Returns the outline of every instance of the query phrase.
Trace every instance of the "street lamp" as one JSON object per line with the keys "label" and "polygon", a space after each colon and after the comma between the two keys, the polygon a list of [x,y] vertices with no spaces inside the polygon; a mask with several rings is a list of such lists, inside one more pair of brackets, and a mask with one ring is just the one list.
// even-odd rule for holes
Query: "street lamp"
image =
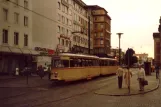
{"label": "street lamp", "polygon": [[117,33],[117,34],[119,38],[119,65],[121,65],[121,54],[120,45],[120,41],[121,35],[124,33]]}

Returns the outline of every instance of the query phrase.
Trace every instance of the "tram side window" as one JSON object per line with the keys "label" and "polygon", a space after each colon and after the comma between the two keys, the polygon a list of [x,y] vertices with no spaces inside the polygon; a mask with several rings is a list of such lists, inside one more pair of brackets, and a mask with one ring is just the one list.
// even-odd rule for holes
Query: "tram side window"
{"label": "tram side window", "polygon": [[110,61],[109,65],[110,63],[110,66],[115,66],[115,61]]}
{"label": "tram side window", "polygon": [[61,60],[53,60],[52,66],[55,68],[59,68],[63,67]]}
{"label": "tram side window", "polygon": [[82,61],[79,59],[73,59],[71,60],[70,61],[70,67],[81,67],[82,65]]}
{"label": "tram side window", "polygon": [[69,67],[69,60],[63,60],[62,63],[63,67]]}

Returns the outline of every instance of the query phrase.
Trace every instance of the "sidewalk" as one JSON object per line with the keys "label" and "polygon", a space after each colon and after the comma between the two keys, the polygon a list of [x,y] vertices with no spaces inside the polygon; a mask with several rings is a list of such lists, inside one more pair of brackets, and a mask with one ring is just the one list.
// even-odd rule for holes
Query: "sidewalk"
{"label": "sidewalk", "polygon": [[[48,86],[50,83],[49,79],[48,81],[48,76],[44,76],[42,80],[39,76],[29,76],[28,81],[28,85],[27,82],[27,78],[26,76],[22,76],[14,77],[13,78],[8,76],[7,78],[7,76],[0,79],[1,82],[0,83],[0,88],[19,88],[17,87],[22,88],[26,88],[24,87],[29,88],[37,87]],[[8,79],[10,80],[7,80]]]}
{"label": "sidewalk", "polygon": [[159,79],[156,79],[155,73],[151,73],[153,74],[149,76],[146,76],[146,80],[148,80],[148,85],[147,85],[144,87],[144,91],[143,92],[139,91],[139,84],[137,79],[137,75],[135,74],[133,74],[133,77],[131,79],[130,94],[129,91],[126,85],[125,84],[124,79],[123,81],[123,85],[122,89],[119,89],[118,87],[117,78],[116,81],[108,86],[106,86],[96,91],[95,94],[102,95],[118,96],[127,96],[131,95],[144,94],[148,92],[150,92],[158,88],[159,86]]}

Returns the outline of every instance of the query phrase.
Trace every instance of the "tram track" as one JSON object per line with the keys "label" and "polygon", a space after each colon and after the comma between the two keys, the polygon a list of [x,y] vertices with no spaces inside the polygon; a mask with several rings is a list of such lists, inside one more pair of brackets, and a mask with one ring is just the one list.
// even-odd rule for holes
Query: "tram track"
{"label": "tram track", "polygon": [[[16,105],[16,106],[20,104],[20,105],[26,102],[30,103],[31,102],[32,102],[30,107],[42,106],[47,104],[54,103],[65,100],[81,96],[82,95],[95,91],[107,86],[112,83],[112,80],[118,78],[115,76],[111,76],[113,77],[99,77],[90,81],[85,82],[84,81],[82,85],[82,82],[78,82],[78,85],[77,83],[64,85],[62,86],[58,86],[53,88],[49,88],[49,90],[45,91],[41,91],[41,90],[37,92],[36,93],[38,94],[42,94],[42,95],[35,97],[34,98],[30,97],[30,95],[35,94],[35,91],[34,91],[30,93],[26,93],[15,96],[10,97],[12,98],[7,98],[3,99],[3,101],[7,100],[12,99],[20,98],[24,96],[26,97],[28,97],[24,95],[29,95],[27,96],[31,98],[25,99],[22,103],[21,101],[17,102],[14,102],[10,104],[12,105]],[[62,89],[64,89],[61,91],[63,92],[59,92],[60,96],[61,95],[65,93],[65,91],[63,91],[64,90],[71,88],[71,89],[75,87],[80,87],[84,85],[88,85],[95,86],[95,83],[96,84],[104,84],[102,85],[96,86],[98,88],[94,88],[88,89],[87,87],[87,90],[76,94],[68,95],[64,97],[53,100],[52,101],[52,97],[51,100],[48,100],[50,95],[50,92],[51,94],[54,89],[54,91]],[[41,100],[39,99],[44,100],[38,104],[36,104],[36,103],[40,101]],[[39,87],[34,87],[37,88]],[[55,96],[57,95],[52,95]],[[34,102],[35,104],[33,104]]]}
{"label": "tram track", "polygon": [[[51,94],[49,93],[54,90],[50,90],[49,89],[48,93],[45,94],[45,92],[43,96],[42,95],[37,97],[34,97],[34,100],[33,98],[22,101],[24,102],[19,101],[21,102],[12,103],[12,105],[16,105],[25,103],[26,102],[32,102],[31,107],[39,106],[44,105],[49,103],[53,103],[69,99],[76,97],[92,92],[100,89],[104,87],[105,87],[110,84],[109,82],[115,78],[117,77],[115,76],[113,77],[100,79],[100,80],[85,82],[85,85],[91,84],[91,86],[95,84],[107,83],[105,85],[101,86],[97,86],[97,88],[88,89],[84,91],[79,93],[66,96],[58,99],[52,100],[53,99],[49,100],[48,101],[49,97],[48,99],[49,96],[47,96]],[[57,87],[57,90],[61,89],[59,88],[68,88],[75,87],[75,85],[74,86],[72,85],[66,85],[68,86],[61,87]],[[41,102],[38,104],[36,104],[32,105],[32,104],[40,101],[40,99],[41,99],[45,100],[46,98],[46,101],[42,103]],[[26,94],[22,94],[22,95],[13,97],[11,98],[21,97],[25,95]],[[81,86],[83,84],[79,83],[77,84],[76,84],[77,86]],[[54,89],[55,92],[55,87]],[[40,93],[41,95],[41,90]],[[63,89],[65,90],[67,89]]]}

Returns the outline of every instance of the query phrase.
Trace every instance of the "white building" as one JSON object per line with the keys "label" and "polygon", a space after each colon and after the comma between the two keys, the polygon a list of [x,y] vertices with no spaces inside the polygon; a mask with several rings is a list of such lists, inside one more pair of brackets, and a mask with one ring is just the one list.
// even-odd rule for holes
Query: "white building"
{"label": "white building", "polygon": [[[0,42],[0,53],[2,53],[0,57],[0,72],[6,72],[15,71],[15,68],[23,69],[26,66],[34,66],[49,64],[51,63],[51,56],[57,52],[65,52],[88,53],[88,14],[88,10],[85,8],[86,4],[80,0],[0,0],[0,38],[2,38]],[[91,35],[91,49],[93,48],[93,44],[92,33]],[[91,29],[93,26],[93,20],[91,20]],[[35,57],[32,55],[39,55]]]}
{"label": "white building", "polygon": [[61,51],[65,52],[69,52],[71,47],[72,35],[72,0],[57,0],[57,22],[58,20],[57,27],[57,33],[56,31],[57,35],[56,33],[57,37],[58,42],[59,41],[58,43],[59,45],[62,49]]}
{"label": "white building", "polygon": [[32,5],[31,0],[0,0],[0,54],[1,52],[0,61],[0,73],[8,73],[10,74],[14,72],[16,67],[20,69],[20,70],[24,68],[24,66],[33,65],[32,62],[31,54],[35,54],[33,50],[32,49],[32,15],[30,11],[28,11],[32,9]]}
{"label": "white building", "polygon": [[58,24],[56,12],[57,8],[57,0],[32,0],[32,18],[33,22],[32,25],[33,31],[32,29],[33,43],[33,48],[40,53],[40,56],[38,56],[36,62],[37,60],[37,67],[38,65],[42,65],[44,66],[46,62],[46,64],[50,64],[51,62],[51,57],[49,56],[49,52],[51,52],[50,54],[51,56],[54,52],[56,48],[57,43],[58,45],[58,40],[56,35],[57,29],[57,22]]}
{"label": "white building", "polygon": [[[91,16],[90,16],[90,12],[92,11],[88,11],[85,7],[86,7],[86,4],[81,0],[73,0],[71,1],[72,7],[73,25],[72,24],[73,30],[73,43],[74,51],[87,54],[88,52],[88,39],[89,41],[88,36],[88,21],[89,23],[88,16],[93,17]],[[90,45],[90,49],[93,49],[93,45],[92,32],[91,34],[93,27],[93,22],[92,18],[90,18],[91,20],[90,25],[91,23],[91,27],[89,28],[92,28],[90,33],[91,33]]]}

